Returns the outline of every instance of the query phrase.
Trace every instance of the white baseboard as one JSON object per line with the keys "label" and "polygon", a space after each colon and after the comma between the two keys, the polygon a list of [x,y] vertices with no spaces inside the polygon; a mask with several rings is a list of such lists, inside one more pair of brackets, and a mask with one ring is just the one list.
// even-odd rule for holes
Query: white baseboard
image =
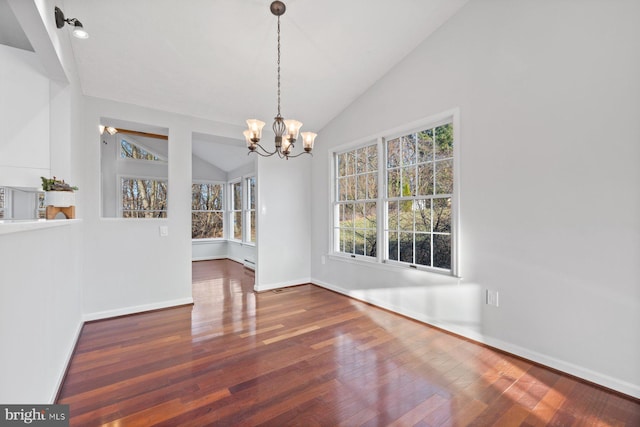
{"label": "white baseboard", "polygon": [[83,315],[83,321],[85,322],[104,319],[143,312],[189,304],[193,304],[193,297],[187,297],[187,298],[165,301],[137,306],[134,306],[117,309],[91,313],[87,313]]}
{"label": "white baseboard", "polygon": [[491,337],[475,332],[429,318],[420,313],[413,312],[387,302],[368,297],[364,297],[350,290],[327,283],[317,279],[310,279],[313,284],[370,304],[374,305],[447,331],[537,363],[585,380],[619,392],[640,399],[640,385],[634,384],[621,379],[612,377],[569,362]]}
{"label": "white baseboard", "polygon": [[636,398],[640,398],[640,386],[617,378],[612,377],[566,361],[506,342],[490,337],[483,337],[482,340],[475,340],[504,351],[538,363],[568,374],[602,386]]}
{"label": "white baseboard", "polygon": [[74,334],[74,338],[72,341],[70,348],[68,348],[66,357],[65,358],[65,362],[58,376],[55,387],[53,391],[53,394],[49,400],[49,404],[55,404],[56,399],[65,379],[66,374],[72,358],[83,327],[84,323],[83,321],[79,321]]}
{"label": "white baseboard", "polygon": [[254,284],[254,291],[259,292],[269,291],[271,290],[294,286],[311,283],[311,278],[303,278],[299,279],[293,280],[271,284]]}
{"label": "white baseboard", "polygon": [[192,261],[201,261],[214,260],[225,259],[228,257],[225,255],[220,255],[216,256],[210,256],[196,257],[192,257]]}

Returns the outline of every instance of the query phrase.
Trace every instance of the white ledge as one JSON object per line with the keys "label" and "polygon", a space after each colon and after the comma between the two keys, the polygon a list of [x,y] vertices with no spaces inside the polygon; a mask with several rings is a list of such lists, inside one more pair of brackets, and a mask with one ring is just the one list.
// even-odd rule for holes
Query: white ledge
{"label": "white ledge", "polygon": [[39,229],[57,227],[75,224],[81,222],[81,219],[70,219],[48,220],[41,219],[43,220],[0,220],[0,234],[5,234],[29,231]]}

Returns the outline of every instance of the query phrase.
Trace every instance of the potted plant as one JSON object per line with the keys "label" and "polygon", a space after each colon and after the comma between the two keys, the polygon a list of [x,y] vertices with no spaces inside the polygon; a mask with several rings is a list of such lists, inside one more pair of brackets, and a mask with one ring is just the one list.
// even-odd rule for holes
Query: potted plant
{"label": "potted plant", "polygon": [[75,196],[74,191],[78,189],[78,187],[69,185],[64,180],[60,180],[55,177],[49,178],[41,177],[43,190],[45,193],[45,206],[63,207],[63,208],[75,205]]}

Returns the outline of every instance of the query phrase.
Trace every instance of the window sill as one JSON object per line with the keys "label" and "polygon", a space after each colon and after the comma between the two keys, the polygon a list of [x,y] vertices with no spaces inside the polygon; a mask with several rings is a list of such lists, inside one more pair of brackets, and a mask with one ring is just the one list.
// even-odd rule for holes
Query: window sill
{"label": "window sill", "polygon": [[242,246],[256,247],[255,243],[251,242],[244,242],[237,240],[232,240],[221,238],[211,238],[207,239],[192,239],[192,244],[197,245],[217,244],[226,243],[231,243]]}
{"label": "window sill", "polygon": [[388,271],[413,271],[442,276],[449,277],[453,279],[463,279],[459,276],[455,276],[451,271],[441,271],[424,267],[419,267],[417,268],[411,267],[407,264],[403,264],[396,262],[378,262],[378,260],[370,257],[360,256],[351,257],[351,255],[332,253],[327,255],[329,259],[347,263],[359,265],[376,268]]}
{"label": "window sill", "polygon": [[249,242],[244,242],[240,240],[232,239],[228,240],[229,244],[230,243],[243,246],[248,246],[255,247],[255,243]]}
{"label": "window sill", "polygon": [[226,243],[227,241],[226,239],[220,238],[205,238],[203,239],[192,239],[192,244],[197,245],[217,244]]}
{"label": "window sill", "polygon": [[71,219],[47,220],[41,219],[43,220],[0,220],[0,234],[6,234],[22,232],[48,228],[64,226],[76,224],[82,221],[81,219]]}

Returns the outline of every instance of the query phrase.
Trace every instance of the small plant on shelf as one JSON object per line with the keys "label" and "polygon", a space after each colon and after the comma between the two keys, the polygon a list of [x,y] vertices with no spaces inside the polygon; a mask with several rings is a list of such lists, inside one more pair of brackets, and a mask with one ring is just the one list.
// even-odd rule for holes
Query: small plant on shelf
{"label": "small plant on shelf", "polygon": [[49,178],[41,177],[42,183],[42,187],[43,191],[67,191],[72,192],[79,189],[77,186],[72,186],[68,184],[63,180],[59,180],[54,176],[53,178]]}

